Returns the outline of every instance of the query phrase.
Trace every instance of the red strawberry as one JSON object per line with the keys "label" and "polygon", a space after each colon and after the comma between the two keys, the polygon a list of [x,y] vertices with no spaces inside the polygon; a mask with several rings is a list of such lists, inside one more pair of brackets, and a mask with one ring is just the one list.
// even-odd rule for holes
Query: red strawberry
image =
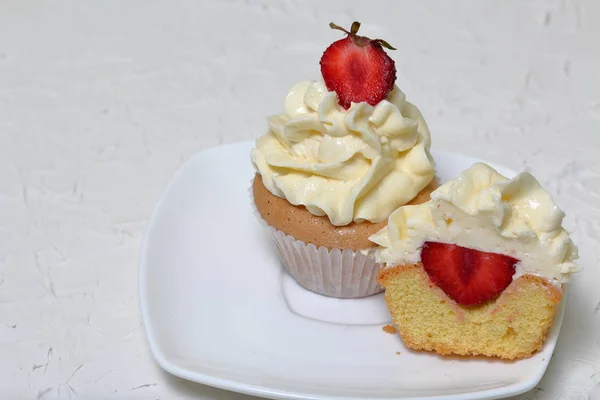
{"label": "red strawberry", "polygon": [[473,305],[482,303],[495,298],[511,283],[515,270],[515,265],[520,261],[509,256],[475,250],[455,245],[435,242],[426,242],[422,250],[421,259],[424,268],[432,281],[457,303],[463,305]]}
{"label": "red strawberry", "polygon": [[320,61],[322,75],[328,90],[336,92],[341,106],[348,110],[352,102],[366,102],[374,106],[386,97],[393,88],[396,78],[396,70],[394,61],[385,53],[383,46],[392,50],[396,50],[383,39],[371,39],[357,35],[361,23],[355,21],[352,25],[350,32],[330,22],[330,28],[341,30],[347,34],[346,38],[336,41],[325,50]]}

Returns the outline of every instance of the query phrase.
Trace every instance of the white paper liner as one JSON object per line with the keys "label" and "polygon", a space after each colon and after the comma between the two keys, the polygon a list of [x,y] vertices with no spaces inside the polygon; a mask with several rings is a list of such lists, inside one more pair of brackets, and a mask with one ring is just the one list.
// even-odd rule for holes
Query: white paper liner
{"label": "white paper liner", "polygon": [[269,225],[255,208],[251,185],[250,190],[250,196],[256,217],[266,229],[274,244],[277,253],[286,271],[303,287],[313,292],[330,297],[343,298],[357,298],[369,296],[384,291],[376,279],[380,266],[370,252],[366,252],[318,247],[313,244],[307,244]]}
{"label": "white paper liner", "polygon": [[375,258],[371,255],[349,250],[334,249],[330,250],[325,247],[317,247],[312,244],[307,244],[269,226],[270,234],[275,244],[276,250],[286,270],[300,285],[309,290],[327,296],[341,298],[355,298],[369,296],[380,292],[384,289],[377,283],[376,276],[380,269],[380,265],[376,263]]}

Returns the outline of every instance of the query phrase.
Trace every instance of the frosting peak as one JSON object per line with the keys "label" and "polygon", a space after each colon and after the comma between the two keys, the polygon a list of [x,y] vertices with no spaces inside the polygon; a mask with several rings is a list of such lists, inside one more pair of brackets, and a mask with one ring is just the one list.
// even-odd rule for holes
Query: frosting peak
{"label": "frosting peak", "polygon": [[388,226],[369,239],[383,247],[377,251],[378,261],[390,265],[420,262],[420,252],[425,241],[437,241],[511,256],[520,260],[517,270],[518,274],[530,273],[540,275],[557,282],[566,282],[572,272],[578,271],[579,267],[573,262],[578,256],[577,250],[561,223],[565,215],[557,206],[550,195],[530,173],[522,172],[512,179],[506,178],[484,163],[476,163],[457,178],[444,184],[432,193],[430,201],[417,206],[401,207],[389,216]]}
{"label": "frosting peak", "polygon": [[336,94],[328,91],[323,82],[303,81],[292,86],[284,101],[285,113],[268,117],[269,131],[257,140],[256,147],[251,154],[253,165],[260,174],[267,189],[276,196],[285,198],[294,205],[304,205],[314,215],[327,215],[333,225],[346,225],[353,221],[358,222],[364,221],[379,222],[385,220],[393,210],[409,201],[434,178],[434,164],[429,153],[430,137],[426,124],[417,108],[405,100],[405,95],[396,86],[384,100],[374,107],[364,102],[353,103],[347,111],[339,106]]}

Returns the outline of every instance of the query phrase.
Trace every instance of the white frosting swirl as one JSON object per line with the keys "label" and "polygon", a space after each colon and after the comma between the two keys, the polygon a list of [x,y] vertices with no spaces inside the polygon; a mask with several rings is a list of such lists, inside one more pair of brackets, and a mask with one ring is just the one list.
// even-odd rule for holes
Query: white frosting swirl
{"label": "white frosting swirl", "polygon": [[521,260],[517,267],[517,276],[527,273],[543,276],[557,283],[568,281],[570,274],[580,269],[573,261],[578,258],[578,250],[561,224],[565,215],[556,205],[551,197],[531,174],[524,172],[511,179],[506,178],[486,164],[476,163],[457,178],[442,185],[431,194],[431,200],[420,205],[401,207],[389,216],[388,225],[369,239],[383,247],[376,250],[376,259],[388,266],[419,263],[421,250],[425,241],[433,241],[454,244],[483,251],[508,255]]}
{"label": "white frosting swirl", "polygon": [[430,142],[429,132],[420,112],[415,106],[405,101],[405,95],[396,86],[387,97],[374,107],[365,102],[355,103],[347,110],[340,107],[335,92],[328,92],[323,82],[302,81],[293,86],[285,99],[285,113],[268,118],[269,131],[258,139],[251,155],[254,167],[260,174],[267,189],[276,196],[285,198],[294,205],[304,205],[314,215],[327,215],[333,225],[340,226],[363,221],[379,222],[385,220],[392,211],[414,198],[434,177],[434,164],[429,152]]}

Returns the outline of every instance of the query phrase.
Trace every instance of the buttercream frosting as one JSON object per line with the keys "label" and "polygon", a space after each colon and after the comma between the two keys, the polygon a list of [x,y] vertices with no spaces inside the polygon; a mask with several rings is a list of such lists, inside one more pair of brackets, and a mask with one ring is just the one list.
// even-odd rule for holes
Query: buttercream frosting
{"label": "buttercream frosting", "polygon": [[302,81],[292,86],[285,100],[285,113],[268,117],[269,131],[259,138],[251,154],[252,163],[269,191],[295,205],[304,205],[312,214],[320,216],[327,215],[333,225],[340,226],[363,221],[379,222],[385,220],[390,213],[416,196],[434,178],[434,163],[430,154],[430,135],[426,124],[418,108],[405,100],[404,94],[396,85],[387,97],[374,107],[365,102],[353,103],[347,111],[339,106],[336,94],[328,91],[323,81]]}

